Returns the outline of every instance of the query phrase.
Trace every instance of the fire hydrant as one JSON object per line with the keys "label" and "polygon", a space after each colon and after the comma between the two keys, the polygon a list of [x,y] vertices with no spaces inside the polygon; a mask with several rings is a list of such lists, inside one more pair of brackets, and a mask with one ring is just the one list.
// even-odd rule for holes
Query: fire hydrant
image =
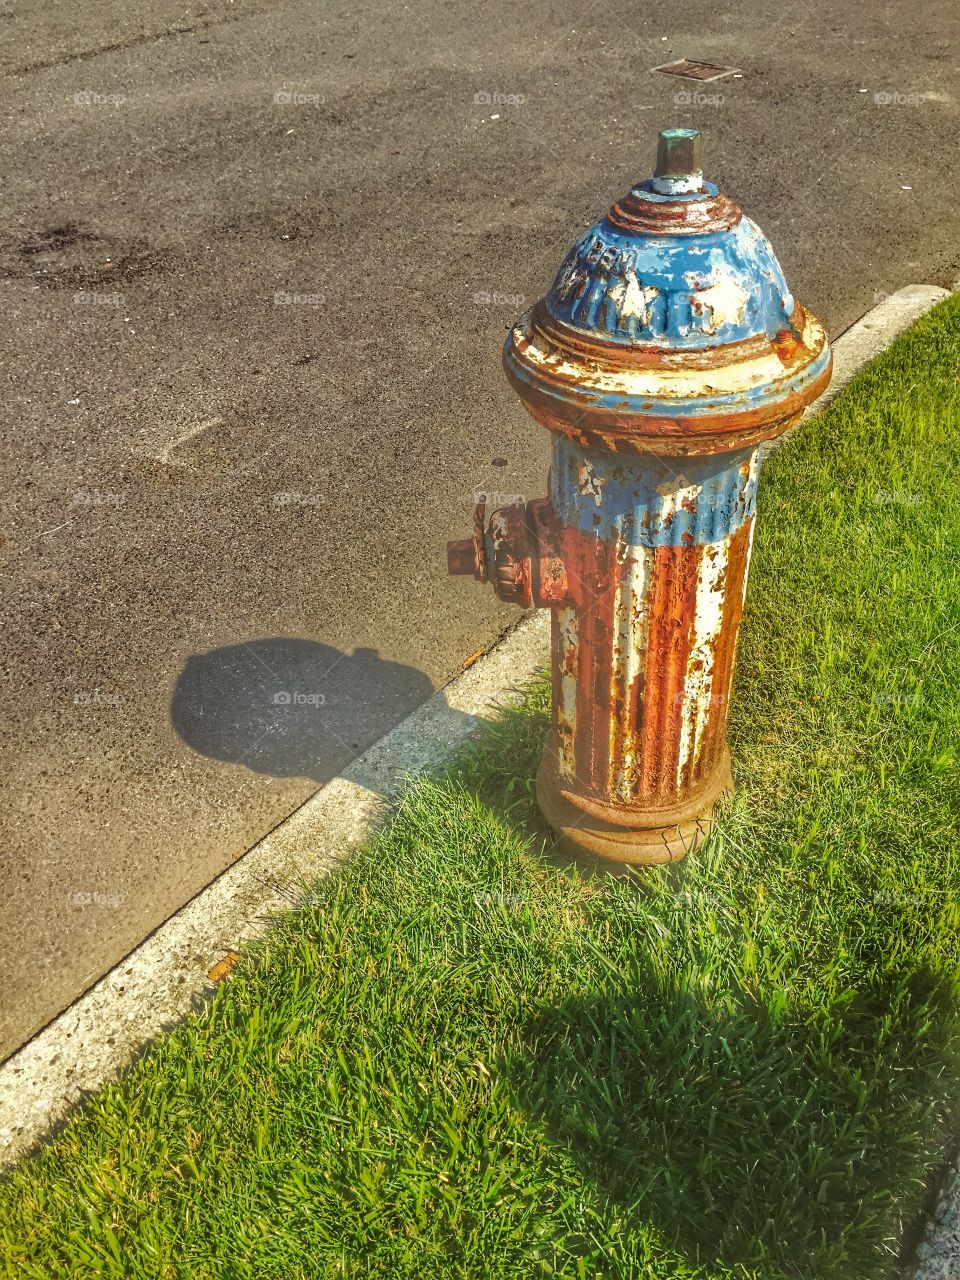
{"label": "fire hydrant", "polygon": [[725,726],[751,546],[758,470],[763,445],[786,431],[830,380],[831,353],[824,329],[791,295],[766,236],[716,186],[702,179],[698,130],[670,129],[660,133],[655,175],[637,185],[575,243],[547,295],[516,322],[504,346],[504,370],[530,415],[553,433],[549,496],[486,513],[482,502],[475,511],[473,539],[448,544],[449,571],[491,582],[502,600],[552,609],[552,726],[537,778],[537,799],[550,826],[571,849],[622,863],[663,863],[680,859],[706,837],[717,798],[733,786]]}

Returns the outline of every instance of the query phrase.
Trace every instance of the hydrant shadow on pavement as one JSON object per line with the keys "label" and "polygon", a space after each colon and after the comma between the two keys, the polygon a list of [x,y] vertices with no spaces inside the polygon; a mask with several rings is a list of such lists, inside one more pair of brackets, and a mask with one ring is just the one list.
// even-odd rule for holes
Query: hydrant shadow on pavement
{"label": "hydrant shadow on pavement", "polygon": [[374,742],[388,732],[436,692],[430,678],[418,669],[383,658],[374,649],[358,647],[351,654],[311,639],[279,636],[239,643],[190,656],[176,682],[169,713],[177,733],[191,749],[205,756],[239,765],[260,774],[281,778],[306,777],[321,785],[335,777]]}

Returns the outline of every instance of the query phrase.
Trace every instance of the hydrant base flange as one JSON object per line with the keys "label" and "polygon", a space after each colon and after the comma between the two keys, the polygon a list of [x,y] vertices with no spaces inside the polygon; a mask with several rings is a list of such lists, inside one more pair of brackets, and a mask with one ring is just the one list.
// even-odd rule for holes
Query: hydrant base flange
{"label": "hydrant base flange", "polygon": [[680,861],[700,846],[709,834],[714,821],[714,807],[720,797],[734,790],[729,750],[725,748],[713,775],[681,809],[643,812],[624,810],[614,819],[603,812],[608,806],[596,807],[575,803],[575,796],[563,788],[553,765],[554,756],[547,745],[537,776],[536,793],[541,810],[564,851],[577,857],[599,858],[614,863],[633,865],[656,865]]}

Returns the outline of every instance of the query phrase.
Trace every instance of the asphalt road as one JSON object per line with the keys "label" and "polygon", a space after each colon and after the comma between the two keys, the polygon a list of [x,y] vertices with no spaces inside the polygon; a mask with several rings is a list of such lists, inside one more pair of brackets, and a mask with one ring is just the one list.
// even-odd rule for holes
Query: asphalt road
{"label": "asphalt road", "polygon": [[[659,127],[696,122],[705,134],[706,169],[769,233],[796,294],[837,333],[904,282],[951,283],[960,257],[957,193],[960,19],[954,0],[860,4],[585,3],[562,13],[548,4],[375,4],[362,11],[299,3],[79,0],[71,7],[25,0],[3,16],[1,65],[8,120],[1,147],[0,268],[5,325],[2,550],[4,604],[0,1054],[21,1043],[349,760],[497,638],[514,614],[471,581],[445,578],[444,541],[468,533],[475,490],[535,496],[543,490],[548,443],[510,394],[499,368],[499,346],[514,315],[547,288],[572,238],[650,168]],[[650,70],[680,56],[737,66],[742,76],[699,85]]]}

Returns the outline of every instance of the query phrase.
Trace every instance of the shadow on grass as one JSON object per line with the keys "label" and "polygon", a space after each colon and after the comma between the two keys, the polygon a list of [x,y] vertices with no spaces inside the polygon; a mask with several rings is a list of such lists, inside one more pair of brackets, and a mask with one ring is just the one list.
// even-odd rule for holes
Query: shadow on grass
{"label": "shadow on grass", "polygon": [[[604,964],[589,967],[606,975],[597,988],[548,1007],[525,1030],[521,1048],[503,1067],[520,1106],[571,1159],[615,1213],[652,1223],[670,1248],[706,1268],[762,1268],[762,1276],[815,1276],[822,1280],[901,1274],[895,1251],[902,1244],[901,1262],[913,1254],[933,1145],[946,1142],[959,1117],[941,1089],[942,1063],[955,1058],[959,1013],[954,983],[929,969],[917,954],[861,956],[859,989],[840,989],[832,1003],[802,1005],[775,984],[762,995],[731,985],[730,973],[710,972],[711,944],[686,931],[656,938],[654,929],[622,930]],[[547,726],[547,690],[541,683],[521,707],[491,726],[457,771],[460,781],[557,862],[531,783]],[[679,889],[684,881],[684,867],[661,873]],[[643,875],[620,892],[645,894]]]}
{"label": "shadow on grass", "polygon": [[[903,1073],[919,1068],[917,1044],[928,1059],[949,1048],[925,1024],[933,1011],[935,1026],[956,1027],[958,1011],[948,986],[925,970],[878,984],[836,1011],[783,1010],[776,1017],[745,994],[711,1000],[666,978],[641,959],[628,976],[629,989],[612,988],[547,1009],[527,1030],[523,1052],[506,1067],[521,1106],[572,1159],[610,1205],[653,1224],[667,1246],[706,1268],[760,1268],[766,1276],[856,1277],[882,1274],[891,1263],[891,1193],[911,1180],[922,1153],[920,1116],[927,1102],[923,1086],[905,1088]],[[889,1025],[893,1009],[900,1025]]]}
{"label": "shadow on grass", "polygon": [[[925,965],[921,950],[888,948],[878,921],[871,941],[857,941],[856,987],[841,985],[830,1000],[820,991],[803,1004],[804,983],[738,985],[698,915],[695,892],[693,908],[674,916],[645,899],[643,874],[615,892],[640,897],[636,931],[622,922],[605,957],[587,957],[579,992],[542,1010],[524,1030],[520,1050],[502,1065],[519,1106],[572,1161],[628,1230],[630,1217],[652,1224],[668,1248],[713,1273],[846,1280],[898,1274],[913,1254],[939,1176],[937,1162],[960,1118],[943,1082],[943,1064],[956,1060],[960,1007],[955,982]],[[557,862],[536,804],[532,782],[547,724],[548,690],[542,682],[521,706],[490,727],[457,772],[462,783]],[[657,873],[678,891],[689,872],[682,864]],[[782,942],[801,964],[806,949],[801,936]]]}

